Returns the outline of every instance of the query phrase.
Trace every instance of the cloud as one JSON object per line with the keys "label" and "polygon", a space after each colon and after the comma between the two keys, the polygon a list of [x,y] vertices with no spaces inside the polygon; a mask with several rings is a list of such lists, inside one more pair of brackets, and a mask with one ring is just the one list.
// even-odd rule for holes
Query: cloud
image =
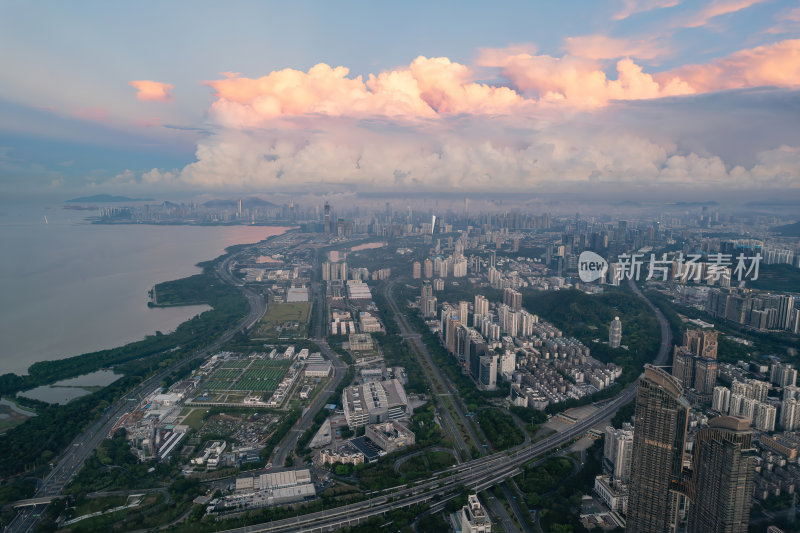
{"label": "cloud", "polygon": [[656,45],[652,40],[635,40],[611,37],[599,34],[580,36],[566,38],[564,48],[569,55],[591,59],[615,59],[625,57],[635,57],[643,59],[653,59],[665,55],[668,51],[665,47]]}
{"label": "cloud", "polygon": [[[568,55],[559,58],[546,55],[512,54],[502,58],[495,50],[492,57],[501,61],[497,66],[501,68],[502,75],[511,82],[513,86],[527,96],[535,97],[544,102],[552,104],[564,104],[587,108],[603,106],[612,100],[627,100],[646,99],[695,93],[691,87],[679,79],[668,79],[661,84],[630,59],[622,59],[616,63],[617,79],[608,79],[600,63],[590,59]],[[486,62],[488,57],[484,56],[482,60]]]}
{"label": "cloud", "polygon": [[514,108],[525,103],[522,97],[508,87],[497,87],[472,81],[473,72],[467,67],[444,58],[429,58],[420,55],[406,68],[369,75],[365,82],[361,76],[348,77],[350,69],[319,63],[306,72],[290,69],[283,69],[257,79],[240,77],[234,73],[227,73],[226,79],[205,82],[215,90],[218,99],[212,106],[212,116],[221,125],[233,127],[256,127],[279,117],[315,114],[330,116],[376,116],[429,118],[441,114],[472,113],[509,113]]}
{"label": "cloud", "polygon": [[[539,54],[531,47],[481,50],[475,68],[496,70],[496,83],[479,83],[474,68],[443,58],[419,57],[406,66],[368,76],[351,76],[347,68],[318,64],[306,72],[287,68],[253,79],[234,74],[207,83],[217,95],[208,115],[213,126],[197,143],[195,161],[181,169],[125,173],[114,179],[115,185],[222,190],[358,190],[529,191],[544,187],[591,186],[629,188],[655,185],[692,190],[697,187],[753,188],[763,186],[800,188],[800,181],[794,172],[800,162],[800,135],[764,135],[762,142],[753,143],[747,158],[737,158],[743,130],[730,127],[732,123],[764,123],[746,119],[755,101],[778,96],[785,101],[798,100],[800,93],[786,90],[732,91],[711,96],[703,93],[769,83],[789,87],[796,85],[796,41],[787,41],[740,52],[708,63],[656,74],[648,73],[630,57],[616,61],[610,75],[607,62],[570,53],[557,57]],[[718,107],[714,113],[703,113],[711,98]],[[587,42],[572,41],[568,44],[579,48]],[[726,144],[737,148],[726,152]]]}
{"label": "cloud", "polygon": [[138,90],[137,99],[141,100],[162,101],[167,101],[173,97],[170,93],[174,87],[172,84],[165,83],[147,80],[140,80],[138,81],[132,81],[128,83]]}
{"label": "cloud", "polygon": [[303,129],[302,122],[287,136],[283,131],[262,129],[225,129],[199,142],[195,162],[178,171],[165,172],[155,169],[140,177],[142,183],[215,190],[326,190],[337,187],[378,190],[489,191],[528,191],[543,187],[563,187],[591,183],[620,187],[656,185],[696,188],[716,185],[735,188],[767,185],[800,187],[800,180],[792,173],[800,161],[800,149],[789,147],[760,151],[755,165],[731,166],[718,154],[684,150],[676,140],[648,138],[646,134],[623,127],[612,127],[588,115],[568,123],[540,123],[534,128],[525,128],[525,118],[512,116],[494,117],[489,121],[478,115],[451,117],[413,127],[406,125],[397,131],[387,126],[380,131],[364,127],[363,122],[342,117],[329,117],[318,120],[313,131]]}
{"label": "cloud", "polygon": [[716,91],[737,88],[767,86],[794,87],[800,85],[800,39],[793,39],[740,51],[725,57],[714,60],[710,64],[685,66],[656,76],[663,83],[669,80],[681,80],[698,92]]}
{"label": "cloud", "polygon": [[787,33],[797,33],[800,29],[800,7],[794,7],[782,11],[776,15],[776,19],[778,22],[773,26],[764,31],[765,33],[777,35]]}
{"label": "cloud", "polygon": [[623,20],[634,14],[665,8],[673,7],[679,4],[681,0],[623,0],[623,9],[612,17],[613,20]]}
{"label": "cloud", "polygon": [[693,28],[700,27],[705,25],[713,18],[724,15],[737,12],[756,4],[764,2],[766,0],[716,0],[707,7],[698,12],[682,23],[682,27]]}

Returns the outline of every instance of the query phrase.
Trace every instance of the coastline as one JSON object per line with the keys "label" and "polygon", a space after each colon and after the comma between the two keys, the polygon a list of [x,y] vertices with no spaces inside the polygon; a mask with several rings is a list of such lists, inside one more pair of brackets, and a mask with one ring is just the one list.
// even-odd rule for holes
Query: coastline
{"label": "coastline", "polygon": [[[32,278],[26,267],[23,275],[25,288],[20,291],[23,309],[3,317],[8,342],[3,350],[4,366],[0,374],[29,375],[31,366],[41,362],[52,362],[114,349],[140,341],[154,334],[174,332],[179,326],[211,309],[205,302],[184,302],[179,305],[163,302],[155,306],[150,304],[148,289],[167,280],[177,280],[201,273],[204,264],[241,246],[253,244],[282,235],[294,228],[286,226],[252,229],[220,229],[208,235],[202,230],[137,231],[128,229],[120,236],[112,229],[99,234],[68,228],[53,234],[53,226],[41,229],[49,234],[47,240],[37,240],[34,246],[35,258],[42,257]],[[59,239],[66,234],[68,244],[81,239],[101,249],[112,239],[123,239],[127,235],[138,235],[135,249],[113,247],[125,251],[121,259],[112,251],[113,262],[97,261],[91,256],[85,258],[83,248],[72,248],[63,259],[50,242]],[[45,291],[45,300],[29,297],[33,290],[49,286],[52,274],[62,269],[65,260],[76,274],[69,274],[53,289]],[[54,325],[42,332],[37,324]],[[77,283],[80,289],[69,287],[76,284],[71,279],[81,280]],[[14,298],[9,298],[9,304],[14,308]],[[37,312],[46,304],[44,313]],[[84,263],[91,268],[83,269]]]}

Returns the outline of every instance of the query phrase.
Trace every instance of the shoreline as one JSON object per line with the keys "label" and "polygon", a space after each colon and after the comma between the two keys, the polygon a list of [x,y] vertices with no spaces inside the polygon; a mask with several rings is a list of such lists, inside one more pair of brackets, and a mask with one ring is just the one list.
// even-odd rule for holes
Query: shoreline
{"label": "shoreline", "polygon": [[[134,339],[113,342],[103,346],[68,355],[63,355],[53,358],[40,359],[29,363],[23,372],[15,371],[3,372],[0,374],[8,374],[22,378],[31,376],[30,368],[40,363],[56,362],[74,358],[78,358],[102,352],[116,350],[142,341],[161,332],[166,335],[170,335],[183,325],[200,315],[214,309],[206,302],[190,302],[178,304],[154,304],[152,297],[149,293],[143,300],[148,309],[161,309],[166,310],[170,309],[189,308],[201,306],[205,309],[199,309],[186,318],[167,330],[157,328]],[[232,253],[239,247],[255,245],[262,242],[266,242],[284,235],[298,228],[297,226],[268,226],[282,228],[282,232],[264,237],[259,240],[234,243],[224,246],[222,252],[211,256],[210,258],[195,262],[192,266],[200,270],[195,273],[177,277],[167,281],[176,281],[188,278],[203,271],[203,264],[210,263]],[[232,225],[242,227],[253,227],[242,225]],[[158,282],[152,286],[153,292]],[[46,382],[40,385],[48,385]]]}

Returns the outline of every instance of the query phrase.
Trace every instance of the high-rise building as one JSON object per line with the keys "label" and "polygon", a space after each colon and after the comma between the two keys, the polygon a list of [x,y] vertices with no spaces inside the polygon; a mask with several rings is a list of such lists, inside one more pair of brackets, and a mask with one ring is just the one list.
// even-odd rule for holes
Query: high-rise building
{"label": "high-rise building", "polygon": [[616,316],[610,325],[609,330],[609,346],[612,348],[617,348],[620,346],[622,335],[622,327],[621,322],[618,316]]}
{"label": "high-rise building", "polygon": [[511,381],[513,373],[516,369],[516,352],[512,351],[507,351],[502,355],[500,356],[499,367],[498,371],[503,377],[506,381]]}
{"label": "high-rise building", "polygon": [[710,397],[713,393],[718,373],[718,365],[717,360],[703,357],[699,357],[694,359],[694,389],[703,397]]}
{"label": "high-rise building", "polygon": [[503,298],[503,303],[508,306],[515,311],[520,311],[522,304],[522,296],[520,292],[510,288],[505,288]]}
{"label": "high-rise building", "polygon": [[687,329],[684,333],[683,345],[695,355],[699,357],[703,357],[717,359],[718,339],[718,332],[715,330],[691,330]]}
{"label": "high-rise building", "polygon": [[677,379],[660,369],[648,364],[645,368],[643,376],[639,379],[636,400],[630,494],[626,527],[626,531],[636,533],[671,533],[676,531],[679,521],[679,494],[689,413],[689,405],[683,394],[683,389]]}
{"label": "high-rise building", "polygon": [[463,506],[458,515],[458,521],[460,526],[459,533],[491,533],[491,522],[489,517],[483,508],[476,493],[468,496],[468,500],[467,505]]}
{"label": "high-rise building", "polygon": [[496,353],[491,355],[484,355],[479,358],[479,383],[484,390],[495,390],[497,377],[498,356]]}
{"label": "high-rise building", "polygon": [[625,424],[622,429],[617,429],[610,426],[606,427],[605,431],[604,456],[608,471],[610,471],[614,480],[625,484],[629,483],[631,474],[631,465],[634,431],[629,424]]}
{"label": "high-rise building", "polygon": [[687,532],[692,533],[746,533],[748,529],[751,500],[754,491],[755,453],[752,444],[752,433],[749,429],[749,421],[742,418],[723,416],[711,419],[708,427],[701,430],[697,435],[694,446],[693,471],[688,493],[692,503],[689,510]]}
{"label": "high-rise building", "polygon": [[469,368],[469,372],[472,378],[478,383],[480,376],[480,359],[486,352],[486,344],[480,336],[474,336],[470,341]]}
{"label": "high-rise building", "polygon": [[424,275],[425,278],[429,279],[433,277],[433,262],[428,258],[426,258],[423,263]]}
{"label": "high-rise building", "polygon": [[694,376],[694,361],[693,363],[694,354],[686,348],[681,346],[676,346],[674,350],[672,370],[672,375],[680,382],[682,387],[690,388],[692,384]]}
{"label": "high-rise building", "polygon": [[418,261],[414,261],[412,264],[412,278],[415,279],[420,279],[421,277],[421,263]]}
{"label": "high-rise building", "polygon": [[489,314],[489,303],[487,298],[481,295],[476,295],[474,301],[474,313],[482,315],[484,316]]}
{"label": "high-rise building", "polygon": [[780,425],[786,431],[792,431],[799,427],[800,427],[800,405],[796,399],[789,397],[791,398],[784,398],[781,406]]}
{"label": "high-rise building", "polygon": [[718,386],[713,388],[713,394],[712,409],[722,414],[726,414],[730,411],[731,391],[726,387]]}
{"label": "high-rise building", "polygon": [[468,314],[469,316],[468,301],[459,301],[459,320],[465,327],[468,323]]}
{"label": "high-rise building", "polygon": [[777,410],[772,404],[758,402],[756,405],[753,420],[753,426],[760,431],[767,432],[771,432],[775,430],[775,426]]}
{"label": "high-rise building", "polygon": [[796,386],[797,372],[790,363],[773,363],[770,369],[770,382],[771,382],[779,387]]}

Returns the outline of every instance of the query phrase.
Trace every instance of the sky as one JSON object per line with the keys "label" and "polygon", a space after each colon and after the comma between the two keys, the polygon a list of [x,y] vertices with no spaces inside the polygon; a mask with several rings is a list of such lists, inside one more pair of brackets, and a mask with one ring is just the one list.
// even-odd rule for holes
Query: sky
{"label": "sky", "polygon": [[369,191],[509,192],[591,190],[630,192],[684,191],[687,196],[723,190],[797,194],[800,185],[800,2],[769,0],[627,0],[547,2],[373,2],[202,2],[35,2],[3,0],[0,13],[0,192],[161,194],[170,192]]}

